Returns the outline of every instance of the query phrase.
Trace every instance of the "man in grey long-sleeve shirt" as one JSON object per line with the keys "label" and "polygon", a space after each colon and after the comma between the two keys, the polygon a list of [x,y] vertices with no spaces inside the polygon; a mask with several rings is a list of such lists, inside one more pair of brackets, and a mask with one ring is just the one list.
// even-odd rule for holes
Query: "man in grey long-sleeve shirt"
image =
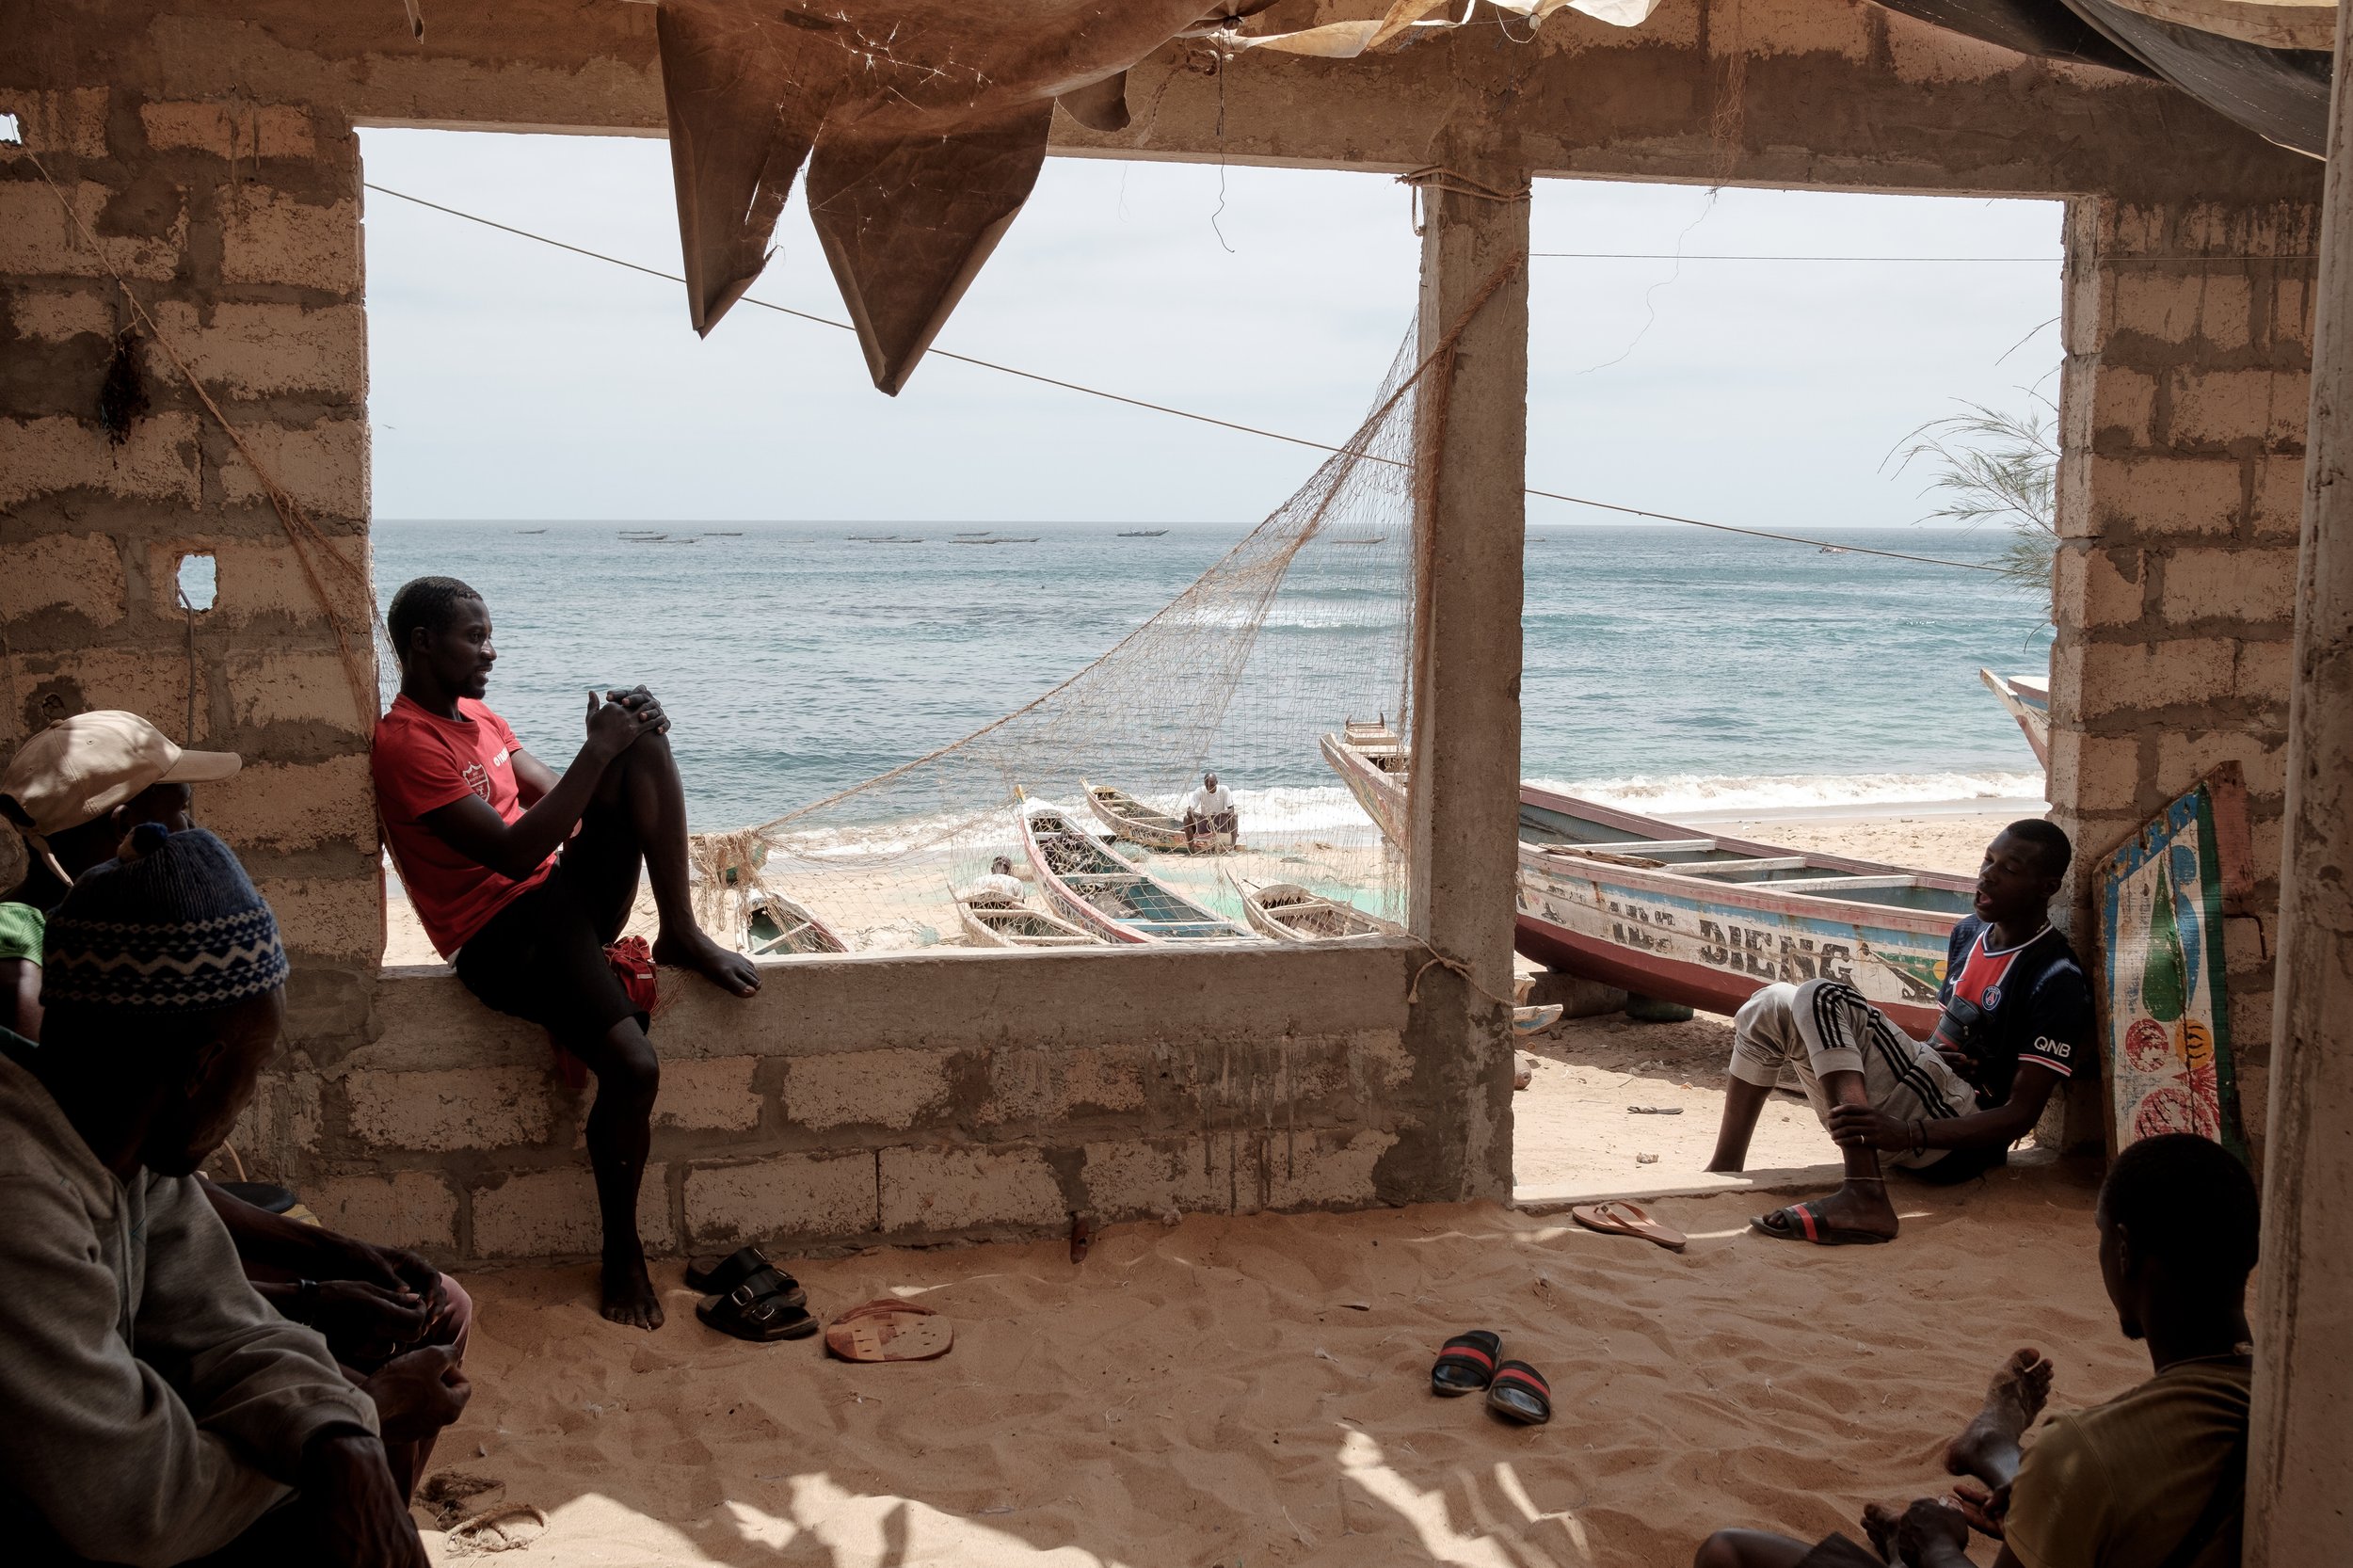
{"label": "man in grey long-sleeve shirt", "polygon": [[143,826],[121,859],[87,873],[49,925],[42,1046],[0,1032],[0,1534],[34,1560],[170,1565],[203,1557],[423,1566],[425,1558],[386,1464],[379,1430],[453,1416],[467,1393],[443,1348],[412,1352],[355,1389],[314,1332],[278,1316],[245,1279],[229,1237],[192,1176],[248,1104],[282,1024],[285,962],[271,915],[225,846],[201,829],[176,834]]}

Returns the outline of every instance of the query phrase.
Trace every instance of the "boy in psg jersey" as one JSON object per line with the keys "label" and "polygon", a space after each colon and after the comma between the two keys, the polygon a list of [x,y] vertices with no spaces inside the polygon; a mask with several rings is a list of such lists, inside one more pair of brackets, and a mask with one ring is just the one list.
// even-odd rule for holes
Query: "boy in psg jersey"
{"label": "boy in psg jersey", "polygon": [[691,908],[684,797],[662,708],[644,688],[587,695],[585,744],[561,776],[523,748],[510,728],[482,701],[496,657],[488,606],[474,590],[456,579],[430,576],[408,583],[395,594],[386,620],[402,669],[401,694],[376,728],[372,769],[388,843],[425,931],[469,988],[492,1007],[538,1022],[598,1077],[597,1096],[584,1130],[603,1228],[602,1313],[616,1322],[657,1328],[664,1316],[647,1270],[634,1219],[660,1068],[637,1012],[605,956],[633,904],[641,862],[649,872],[662,926],[652,952],[659,963],[693,969],[739,997],[760,986],[756,967],[701,932]]}
{"label": "boy in psg jersey", "polygon": [[1711,1171],[1739,1172],[1760,1112],[1785,1064],[1793,1066],[1811,1103],[1843,1153],[1846,1180],[1833,1195],[1760,1215],[1751,1225],[1767,1236],[1827,1245],[1890,1240],[1899,1226],[1884,1186],[1881,1158],[1925,1181],[1956,1183],[2005,1162],[2009,1146],[2030,1129],[2092,1035],[2088,982],[2066,937],[2049,924],[2048,910],[2073,857],[2065,833],[2045,821],[2014,822],[1991,842],[1978,875],[1974,915],[1954,928],[1939,1000],[1945,1011],[1929,1043],[1914,1042],[1850,985],[1832,979],[1769,984],[1755,993],[1737,1014],[1726,1100]]}

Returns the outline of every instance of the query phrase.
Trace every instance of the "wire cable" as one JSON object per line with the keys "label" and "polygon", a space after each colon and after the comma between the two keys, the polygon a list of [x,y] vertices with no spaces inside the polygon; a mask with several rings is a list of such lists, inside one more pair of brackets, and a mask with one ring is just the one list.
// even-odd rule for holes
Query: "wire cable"
{"label": "wire cable", "polygon": [[[1996,574],[2004,571],[2000,566],[1886,550],[1716,522],[1530,488],[1523,491],[1529,496],[1631,517],[1825,549],[1836,552],[1861,554]],[[1330,454],[1344,450],[1332,444],[1142,399],[936,347],[929,351],[932,356],[1103,400]],[[682,277],[424,199],[371,182],[364,182],[367,189],[500,232],[667,281],[683,284]],[[744,295],[738,302],[840,331],[855,331],[851,324]],[[1367,456],[1367,460],[1399,463],[1399,459]]]}

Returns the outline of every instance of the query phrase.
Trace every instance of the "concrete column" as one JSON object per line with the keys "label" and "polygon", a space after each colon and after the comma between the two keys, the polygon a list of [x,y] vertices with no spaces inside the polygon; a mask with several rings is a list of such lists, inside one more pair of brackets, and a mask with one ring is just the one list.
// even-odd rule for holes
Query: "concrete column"
{"label": "concrete column", "polygon": [[2346,159],[2353,143],[2353,95],[2344,91],[2349,11],[2340,11],[2329,168],[2321,220],[2321,256],[2293,668],[2262,1266],[2260,1271],[2245,1562],[2251,1568],[2293,1568],[2342,1560],[2353,1509],[2353,1054],[2344,1048],[2347,1020],[2353,1018],[2353,197]]}
{"label": "concrete column", "polygon": [[[1415,520],[1421,597],[1415,691],[1412,931],[1438,952],[1466,964],[1472,980],[1440,967],[1424,971],[1408,1037],[1428,1040],[1422,1060],[1449,1062],[1459,1073],[1460,1128],[1439,1128],[1432,1147],[1395,1150],[1398,1159],[1458,1160],[1463,1196],[1503,1198],[1510,1192],[1511,1057],[1507,1010],[1483,992],[1509,997],[1515,887],[1528,344],[1527,275],[1529,204],[1433,187],[1425,189],[1420,338],[1427,355],[1477,307],[1446,360],[1426,371],[1418,409],[1424,461]],[[1497,190],[1527,189],[1525,171],[1457,153],[1436,161]],[[1499,287],[1492,287],[1499,268],[1520,259]],[[1438,1034],[1453,1036],[1452,1051],[1433,1048]]]}

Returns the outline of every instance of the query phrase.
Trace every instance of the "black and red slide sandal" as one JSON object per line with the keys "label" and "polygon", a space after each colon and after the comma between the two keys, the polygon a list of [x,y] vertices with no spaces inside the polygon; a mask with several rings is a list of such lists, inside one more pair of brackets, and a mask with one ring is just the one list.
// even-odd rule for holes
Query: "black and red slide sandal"
{"label": "black and red slide sandal", "polygon": [[1541,1424],[1548,1422],[1552,1415],[1548,1384],[1537,1370],[1523,1361],[1506,1361],[1497,1368],[1486,1399],[1489,1409],[1499,1416],[1521,1424]]}
{"label": "black and red slide sandal", "polygon": [[1479,1330],[1459,1335],[1445,1342],[1431,1372],[1433,1393],[1449,1398],[1485,1390],[1495,1376],[1501,1337],[1492,1331]]}

